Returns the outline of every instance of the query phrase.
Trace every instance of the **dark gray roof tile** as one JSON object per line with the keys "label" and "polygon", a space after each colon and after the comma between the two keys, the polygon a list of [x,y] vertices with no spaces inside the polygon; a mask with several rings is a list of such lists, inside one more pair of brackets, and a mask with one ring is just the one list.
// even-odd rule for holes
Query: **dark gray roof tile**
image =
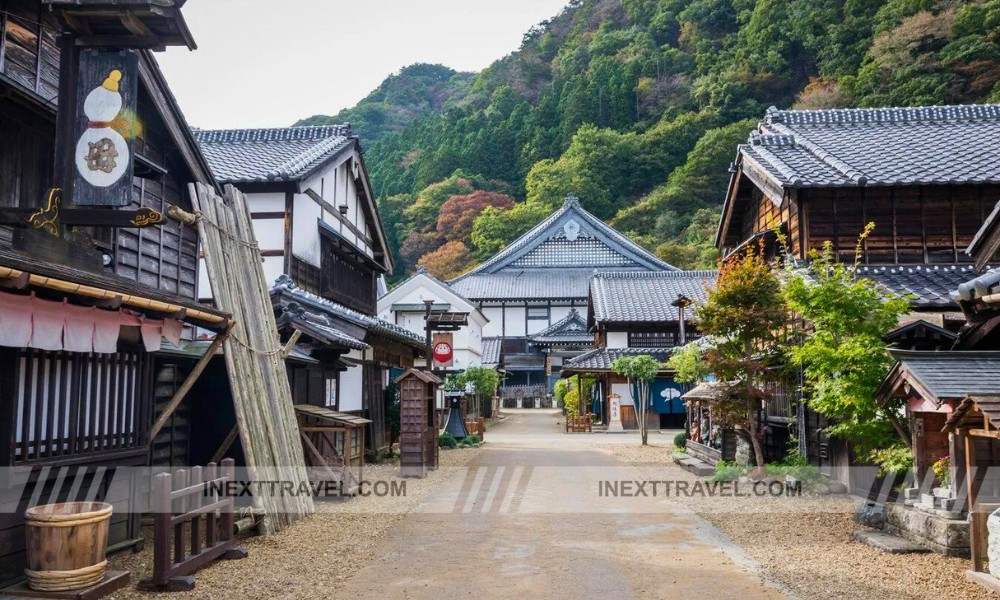
{"label": "dark gray roof tile", "polygon": [[679,317],[677,308],[671,305],[681,294],[697,304],[705,302],[708,296],[708,289],[716,282],[717,272],[713,271],[624,272],[596,272],[590,282],[590,296],[596,322],[656,322],[677,321]]}
{"label": "dark gray roof tile", "polygon": [[808,111],[770,109],[746,145],[739,146],[743,159],[758,164],[780,185],[786,187],[823,187],[873,185],[987,183],[1000,182],[1000,104],[894,108],[812,110]]}
{"label": "dark gray roof tile", "polygon": [[575,372],[600,371],[610,371],[615,360],[624,356],[650,355],[663,364],[668,360],[673,349],[669,348],[605,348],[601,347],[587,352],[565,361],[562,369],[564,373]]}
{"label": "dark gray roof tile", "polygon": [[337,154],[354,144],[356,140],[348,125],[330,125],[264,129],[206,130],[194,130],[194,135],[218,180],[227,183],[281,181],[294,181],[300,179]]}

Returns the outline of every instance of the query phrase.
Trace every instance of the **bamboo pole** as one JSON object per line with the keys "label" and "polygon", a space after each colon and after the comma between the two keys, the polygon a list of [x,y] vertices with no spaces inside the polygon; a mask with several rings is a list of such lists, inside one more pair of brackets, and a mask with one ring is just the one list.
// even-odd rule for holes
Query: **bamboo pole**
{"label": "bamboo pole", "polygon": [[70,293],[97,299],[113,299],[120,298],[122,304],[164,313],[175,313],[186,310],[187,317],[210,323],[220,324],[227,321],[227,317],[209,313],[199,310],[135,295],[123,294],[118,292],[66,281],[60,279],[32,274],[14,268],[0,266],[0,279],[14,279],[27,274],[28,284],[66,293]]}

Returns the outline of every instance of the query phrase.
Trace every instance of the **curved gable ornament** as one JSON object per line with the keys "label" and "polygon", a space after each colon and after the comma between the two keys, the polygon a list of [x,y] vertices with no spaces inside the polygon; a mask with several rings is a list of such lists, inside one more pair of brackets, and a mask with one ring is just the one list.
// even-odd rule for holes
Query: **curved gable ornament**
{"label": "curved gable ornament", "polygon": [[563,232],[567,240],[571,241],[575,241],[578,237],[580,232],[580,225],[575,219],[571,219],[565,223],[563,227]]}

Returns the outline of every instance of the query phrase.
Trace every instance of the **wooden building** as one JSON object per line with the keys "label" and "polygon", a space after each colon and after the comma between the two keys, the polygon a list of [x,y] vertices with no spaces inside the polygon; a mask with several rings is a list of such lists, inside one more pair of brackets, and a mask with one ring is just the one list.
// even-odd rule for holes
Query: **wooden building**
{"label": "wooden building", "polygon": [[[103,500],[114,504],[109,543],[113,550],[140,542],[138,480],[113,468],[147,465],[155,442],[149,438],[159,396],[170,396],[193,365],[191,359],[160,351],[164,336],[179,346],[197,328],[224,331],[229,316],[196,302],[198,230],[163,215],[192,208],[185,188],[193,182],[217,186],[149,49],[179,43],[194,46],[176,6],[152,13],[138,4],[92,10],[100,1],[6,0],[0,6],[0,215],[8,225],[0,228],[0,465],[22,467],[30,474],[26,486],[4,485],[0,523],[0,584],[22,577],[24,564],[23,507],[57,499]],[[67,182],[76,175],[67,169],[69,150],[56,155],[58,131],[68,131],[77,116],[69,91],[85,84],[113,93],[130,94],[136,110],[125,148],[119,148],[117,173],[128,167],[116,183],[124,205],[96,190],[84,210],[85,189],[77,182],[72,196]],[[72,79],[80,47],[108,44],[128,68],[91,83]],[[49,225],[25,227],[23,215],[45,208]],[[133,16],[151,35],[137,39],[122,23]],[[109,33],[100,40],[85,33],[91,25]],[[63,203],[55,205],[53,188],[63,188]],[[60,19],[70,11],[75,19]]]}
{"label": "wooden building", "polygon": [[[283,339],[289,339],[295,329],[304,333],[309,346],[303,351],[317,362],[297,361],[289,365],[296,404],[318,404],[371,419],[366,438],[369,453],[377,453],[387,446],[383,398],[390,370],[412,366],[414,357],[423,355],[423,339],[377,317],[378,278],[392,271],[392,264],[358,138],[346,124],[334,126],[195,131],[195,135],[218,180],[233,184],[248,196],[255,233],[264,258],[264,276],[276,286],[272,294]],[[204,281],[198,288],[203,300],[211,295]]]}
{"label": "wooden building", "polygon": [[501,392],[512,397],[515,390],[537,396],[549,393],[569,355],[593,349],[593,343],[582,342],[576,346],[563,346],[555,353],[542,351],[553,347],[533,338],[550,336],[555,326],[564,322],[574,309],[581,314],[587,305],[591,275],[600,270],[660,272],[676,270],[581,208],[578,198],[569,195],[561,208],[478,267],[448,283],[453,290],[476,305],[489,321],[483,328],[484,346],[492,346],[494,339],[499,339],[499,356],[490,358],[502,361],[502,367],[507,373]]}
{"label": "wooden building", "polygon": [[[598,395],[602,400],[600,412],[601,421],[607,423],[609,409],[608,398],[614,392],[622,398],[622,423],[627,428],[637,427],[635,408],[629,400],[632,396],[626,379],[613,372],[611,366],[619,357],[647,353],[665,364],[674,348],[699,338],[698,331],[690,321],[692,305],[704,303],[717,276],[715,271],[683,271],[674,270],[661,272],[617,271],[597,272],[590,279],[586,327],[592,333],[596,348],[567,360],[564,364],[563,377],[572,374],[593,374],[598,380]],[[653,417],[648,420],[650,428],[684,428],[685,410],[680,395],[690,387],[673,381],[673,372],[664,364],[657,378],[651,385],[652,402],[650,408]],[[684,304],[683,324],[680,304]]]}
{"label": "wooden building", "polygon": [[[955,334],[966,321],[952,292],[980,273],[966,250],[1000,195],[1000,165],[990,158],[1000,140],[1000,105],[814,110],[770,110],[738,151],[715,243],[725,257],[747,244],[762,240],[769,252],[777,253],[776,229],[786,236],[791,257],[807,261],[810,253],[829,241],[839,260],[853,262],[858,239],[867,222],[876,227],[862,243],[858,275],[873,280],[886,291],[911,296],[912,312],[900,324],[924,321],[922,328],[898,331],[889,341],[911,345],[931,327]],[[800,447],[814,462],[832,473],[848,467],[850,451],[842,441],[826,439],[822,417],[790,405],[791,413],[769,424],[799,432]]]}

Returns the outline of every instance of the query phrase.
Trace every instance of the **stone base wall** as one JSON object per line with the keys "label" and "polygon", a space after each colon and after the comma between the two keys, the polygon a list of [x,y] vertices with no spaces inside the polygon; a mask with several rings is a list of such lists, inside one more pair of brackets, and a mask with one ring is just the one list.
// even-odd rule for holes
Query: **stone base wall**
{"label": "stone base wall", "polygon": [[898,503],[887,503],[885,513],[885,530],[926,547],[937,553],[948,556],[963,557],[970,557],[969,528],[967,520],[947,519]]}

